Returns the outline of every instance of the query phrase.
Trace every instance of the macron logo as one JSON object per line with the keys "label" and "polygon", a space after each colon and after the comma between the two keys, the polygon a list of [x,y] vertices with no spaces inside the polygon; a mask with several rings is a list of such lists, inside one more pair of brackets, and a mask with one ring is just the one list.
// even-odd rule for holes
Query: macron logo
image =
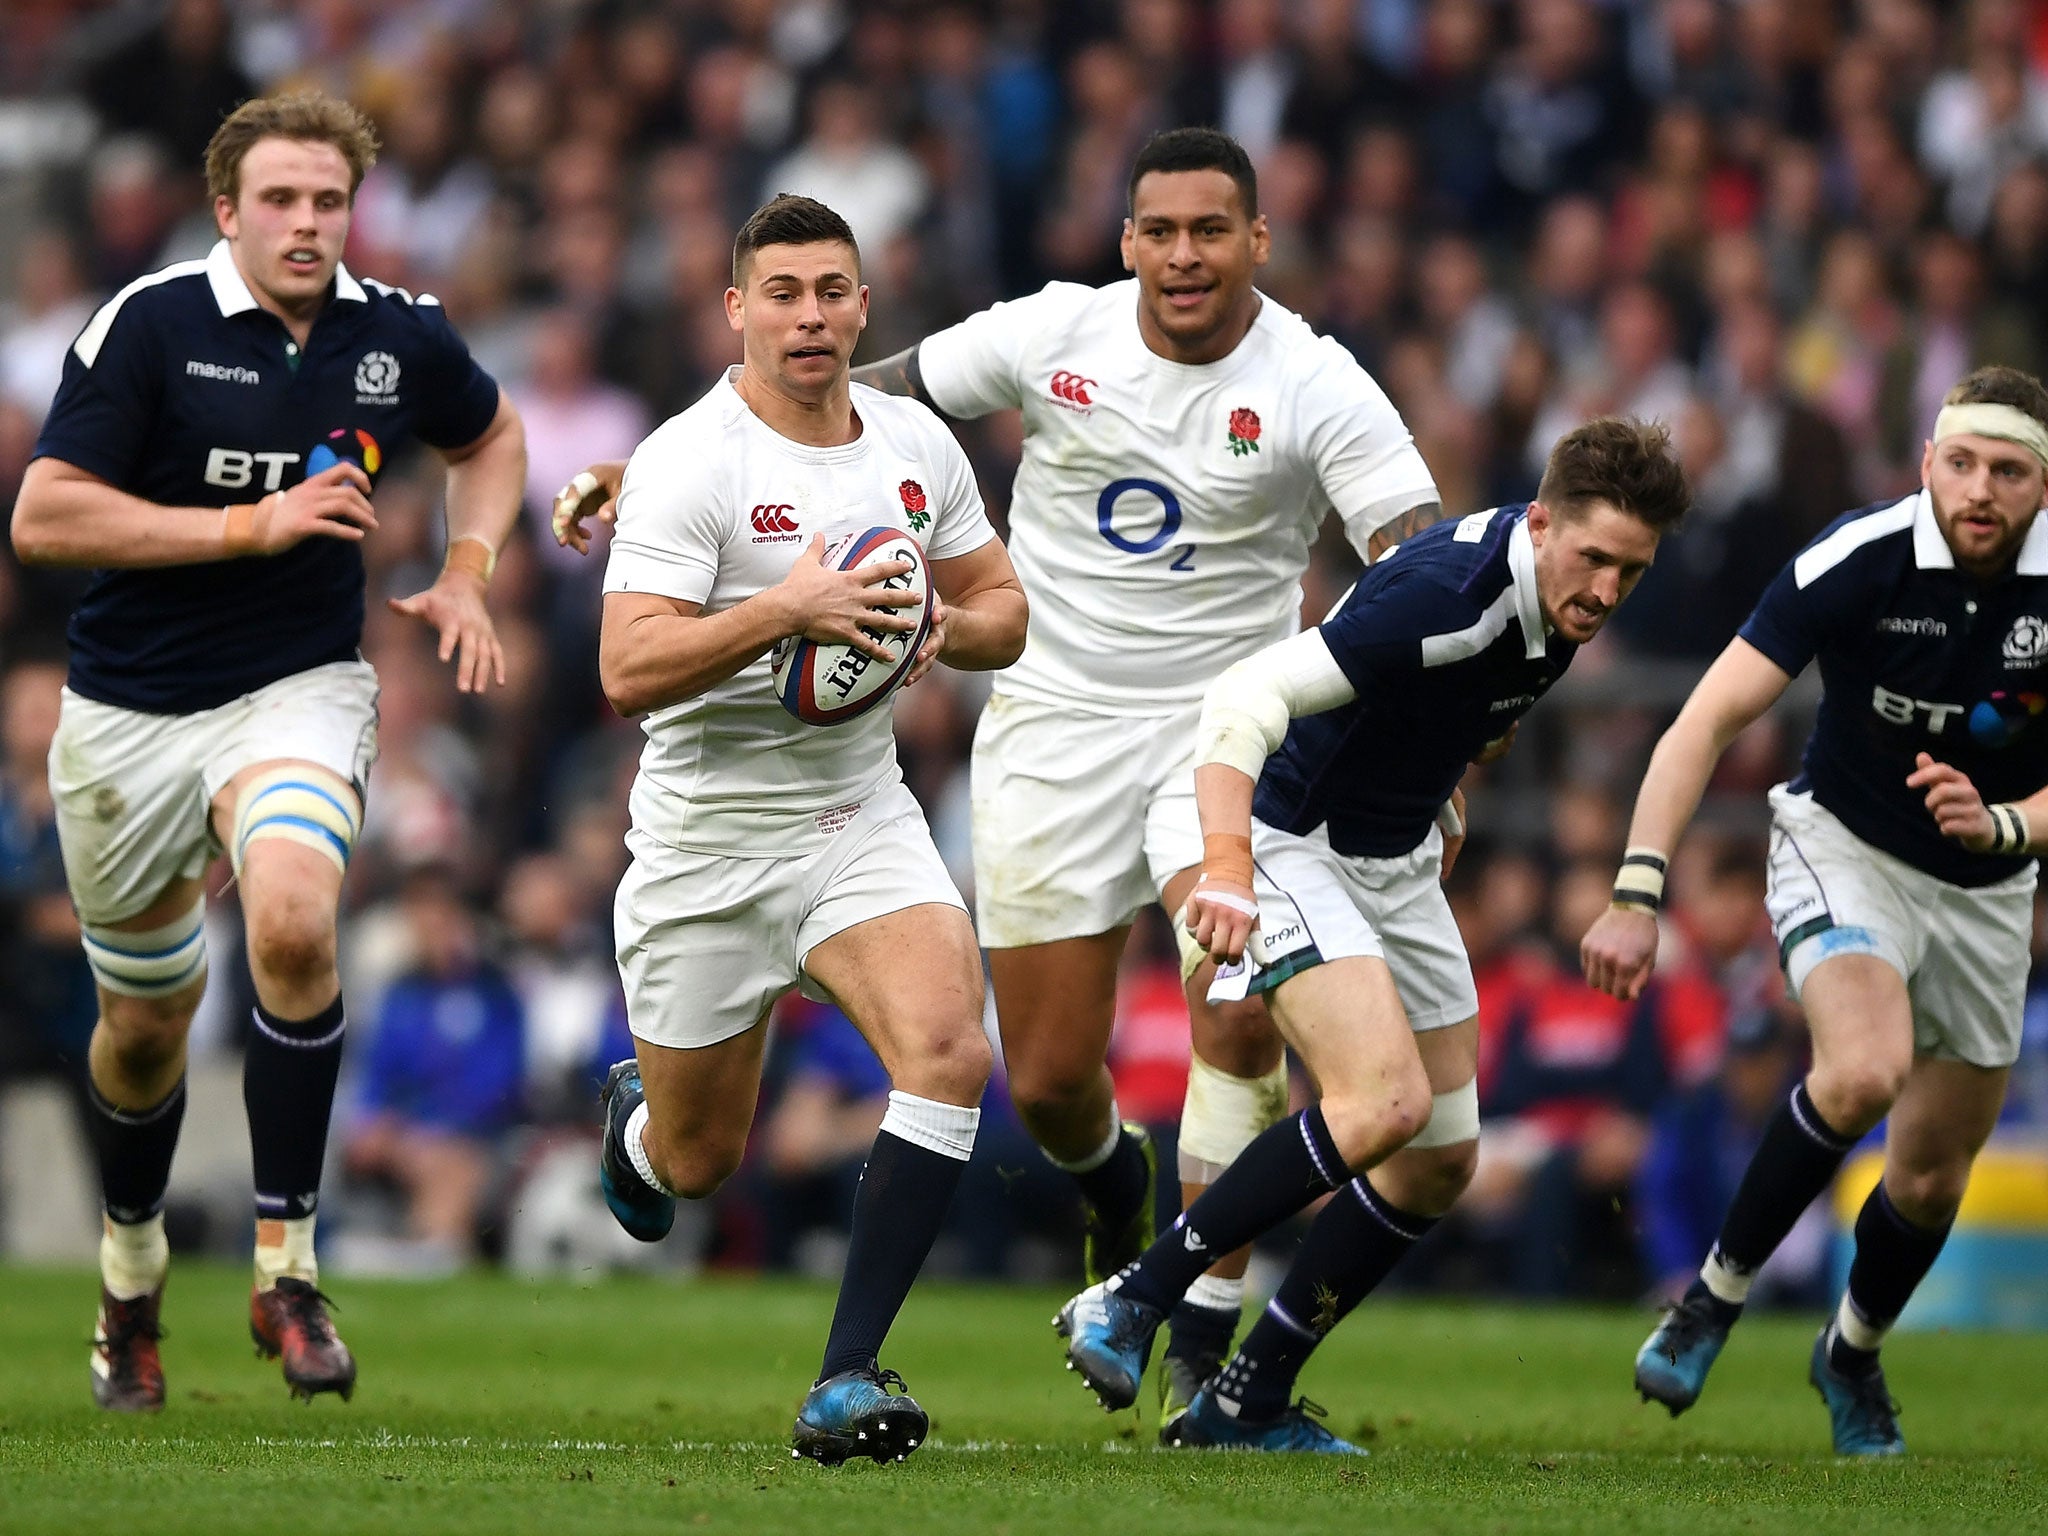
{"label": "macron logo", "polygon": [[750,510],[750,522],[754,532],[753,542],[786,542],[802,537],[798,525],[790,515],[795,510],[792,504],[758,504]]}
{"label": "macron logo", "polygon": [[260,371],[244,367],[225,365],[188,359],[185,370],[188,377],[197,377],[232,383],[254,385],[259,384],[261,380]]}

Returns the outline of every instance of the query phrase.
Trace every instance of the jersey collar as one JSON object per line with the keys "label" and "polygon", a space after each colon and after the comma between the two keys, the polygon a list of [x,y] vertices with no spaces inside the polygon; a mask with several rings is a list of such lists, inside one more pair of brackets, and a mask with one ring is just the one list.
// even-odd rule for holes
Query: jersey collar
{"label": "jersey collar", "polygon": [[[218,240],[206,258],[205,269],[209,284],[221,315],[225,317],[260,308],[258,302],[235,264],[229,242],[224,238]],[[342,263],[337,263],[334,298],[357,303],[367,303],[367,292]]]}
{"label": "jersey collar", "polygon": [[[1912,531],[1916,567],[1923,570],[1956,568],[1953,553],[1942,534],[1933,510],[1931,494],[1924,486],[1915,499]],[[2029,528],[2017,556],[2015,573],[2022,576],[2048,576],[2048,516],[2037,514]]]}
{"label": "jersey collar", "polygon": [[1525,642],[1525,659],[1540,660],[1547,654],[1547,626],[1543,617],[1536,578],[1534,549],[1525,514],[1515,522],[1508,535],[1507,558],[1514,593],[1515,609]]}

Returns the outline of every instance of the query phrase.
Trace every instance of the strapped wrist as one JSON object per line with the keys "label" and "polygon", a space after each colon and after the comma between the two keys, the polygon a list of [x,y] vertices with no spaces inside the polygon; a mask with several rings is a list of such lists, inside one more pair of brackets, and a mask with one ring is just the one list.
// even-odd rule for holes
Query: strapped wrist
{"label": "strapped wrist", "polygon": [[444,561],[443,571],[462,571],[475,576],[485,586],[490,582],[497,562],[497,552],[483,535],[466,533],[457,535],[450,539]]}
{"label": "strapped wrist", "polygon": [[1203,878],[1212,881],[1229,881],[1251,889],[1254,875],[1251,839],[1245,835],[1226,833],[1210,833],[1204,835],[1204,849],[1201,873]]}
{"label": "strapped wrist", "polygon": [[224,558],[238,558],[262,553],[261,537],[270,519],[266,507],[271,495],[282,494],[274,491],[253,503],[229,504],[223,507],[222,543]]}
{"label": "strapped wrist", "polygon": [[1666,857],[1657,849],[1637,846],[1627,849],[1616,877],[1611,900],[1614,906],[1655,915],[1663,906],[1668,865]]}
{"label": "strapped wrist", "polygon": [[2019,805],[2010,802],[1986,805],[1992,823],[1992,841],[1988,853],[2009,855],[2024,852],[2031,842],[2031,828],[2026,814]]}

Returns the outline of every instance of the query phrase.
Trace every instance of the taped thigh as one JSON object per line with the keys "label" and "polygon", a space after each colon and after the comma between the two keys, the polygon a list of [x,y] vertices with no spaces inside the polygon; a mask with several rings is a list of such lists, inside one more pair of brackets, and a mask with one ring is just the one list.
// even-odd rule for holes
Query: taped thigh
{"label": "taped thigh", "polygon": [[297,843],[319,853],[344,872],[361,828],[361,804],[354,791],[300,764],[286,764],[260,772],[244,788],[237,803],[232,852],[234,868],[239,876],[251,845],[260,839],[277,839]]}
{"label": "taped thigh", "polygon": [[1462,1086],[1433,1096],[1431,1117],[1422,1130],[1405,1145],[1411,1149],[1424,1149],[1454,1145],[1477,1138],[1481,1129],[1476,1077]]}
{"label": "taped thigh", "polygon": [[151,998],[167,996],[204,979],[208,969],[203,923],[206,905],[203,896],[196,896],[188,912],[155,929],[127,932],[90,924],[82,926],[82,941],[88,964],[97,982],[108,991],[125,996]]}

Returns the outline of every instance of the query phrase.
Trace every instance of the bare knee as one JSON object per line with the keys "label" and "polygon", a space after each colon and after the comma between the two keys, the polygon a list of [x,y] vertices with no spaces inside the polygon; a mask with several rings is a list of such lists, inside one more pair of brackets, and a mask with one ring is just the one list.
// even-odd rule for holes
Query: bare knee
{"label": "bare knee", "polygon": [[664,1187],[678,1197],[695,1200],[711,1196],[739,1169],[744,1153],[744,1138],[734,1139],[713,1134],[692,1136],[679,1141],[663,1141],[652,1133],[642,1137],[651,1165]]}
{"label": "bare knee", "polygon": [[1877,1057],[1816,1065],[1808,1080],[1809,1095],[1831,1130],[1844,1137],[1860,1137],[1885,1118],[1902,1089],[1911,1066],[1910,1058],[1896,1061]]}
{"label": "bare knee", "polygon": [[1908,1168],[1886,1168],[1882,1185],[1893,1206],[1906,1220],[1926,1229],[1939,1230],[1951,1222],[1960,1206],[1967,1186],[1971,1165],[1968,1158]]}
{"label": "bare knee", "polygon": [[1326,1085],[1321,1107],[1325,1123],[1347,1165],[1355,1170],[1373,1166],[1411,1141],[1428,1123],[1434,1108],[1429,1082],[1419,1060],[1364,1092],[1354,1085]]}
{"label": "bare knee", "polygon": [[1265,1077],[1283,1059],[1283,1045],[1263,1002],[1255,999],[1211,1005],[1201,1001],[1191,991],[1190,1000],[1194,1050],[1208,1065],[1233,1076],[1249,1079]]}
{"label": "bare knee", "polygon": [[157,1079],[181,1060],[196,1001],[192,997],[160,1000],[103,994],[102,1011],[96,1034],[114,1070],[123,1082],[141,1083]]}
{"label": "bare knee", "polygon": [[248,939],[251,968],[283,988],[295,992],[316,987],[335,972],[336,944],[334,925],[326,913],[294,904],[259,920],[252,919]]}
{"label": "bare knee", "polygon": [[892,1085],[904,1092],[950,1104],[971,1106],[979,1104],[993,1069],[993,1053],[977,1021],[946,1020],[916,1033],[907,1056],[892,1073]]}
{"label": "bare knee", "polygon": [[1475,1174],[1478,1161],[1477,1139],[1445,1146],[1411,1150],[1408,1155],[1414,1162],[1412,1205],[1405,1207],[1420,1215],[1436,1217],[1448,1212],[1469,1186]]}

